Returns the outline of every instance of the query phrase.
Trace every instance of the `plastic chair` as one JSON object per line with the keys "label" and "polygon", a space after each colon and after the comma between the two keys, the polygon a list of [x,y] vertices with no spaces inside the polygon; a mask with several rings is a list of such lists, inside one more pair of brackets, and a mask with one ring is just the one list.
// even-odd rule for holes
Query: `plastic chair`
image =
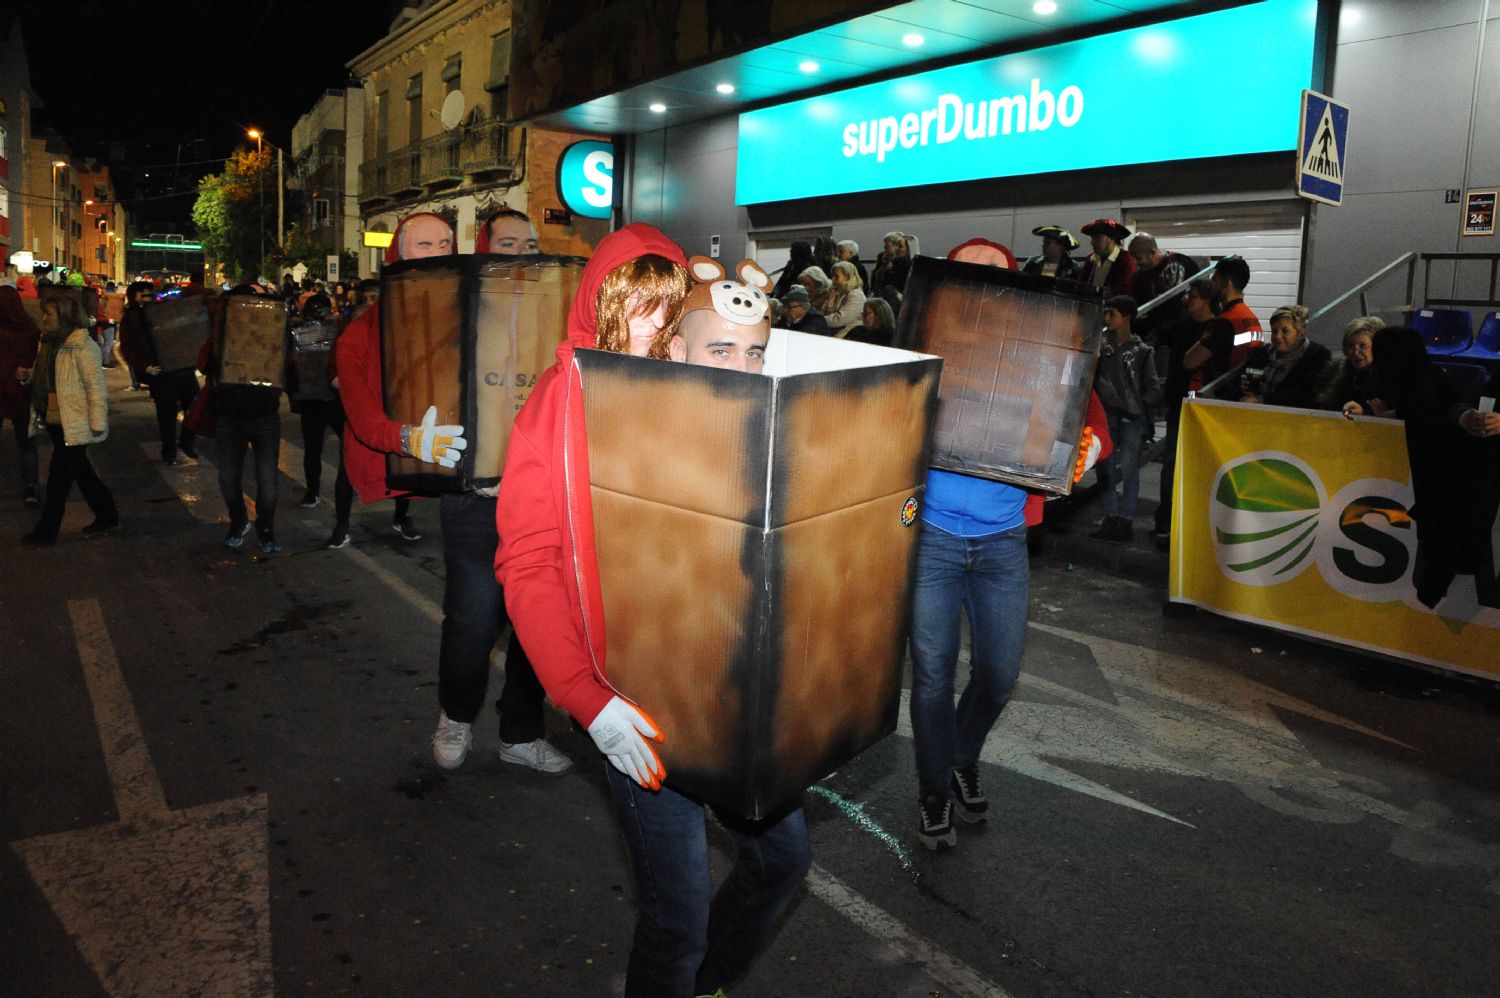
{"label": "plastic chair", "polygon": [[1500,311],[1492,311],[1485,315],[1475,336],[1472,346],[1455,355],[1455,359],[1471,360],[1491,364],[1500,364]]}
{"label": "plastic chair", "polygon": [[1472,319],[1468,310],[1420,308],[1413,314],[1411,327],[1421,334],[1425,342],[1428,354],[1434,356],[1451,356],[1468,349],[1473,342]]}
{"label": "plastic chair", "polygon": [[1450,361],[1435,361],[1433,365],[1445,374],[1452,385],[1463,399],[1471,402],[1476,399],[1489,380],[1490,372],[1488,368],[1479,364]]}

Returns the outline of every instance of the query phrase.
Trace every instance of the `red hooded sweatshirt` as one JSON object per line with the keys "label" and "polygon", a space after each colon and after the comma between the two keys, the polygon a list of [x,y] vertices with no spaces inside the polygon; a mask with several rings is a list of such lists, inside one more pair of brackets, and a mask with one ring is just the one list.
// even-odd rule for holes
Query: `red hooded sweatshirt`
{"label": "red hooded sweatshirt", "polygon": [[580,378],[573,364],[574,350],[596,346],[596,295],[607,274],[624,263],[652,253],[686,266],[683,251],[652,226],[635,222],[603,238],[584,271],[569,316],[568,339],[557,348],[557,363],[546,370],[514,421],[500,486],[496,520],[500,539],[495,572],[503,587],[511,620],[539,678],[552,701],[586,727],[617,692],[610,685],[604,669],[605,641],[602,597],[599,584],[589,486],[588,452]]}
{"label": "red hooded sweatshirt", "polygon": [[[411,494],[389,490],[386,484],[386,453],[401,453],[401,423],[388,418],[384,410],[380,347],[379,302],[376,302],[350,322],[335,342],[334,359],[339,379],[339,394],[346,416],[343,444],[343,459],[350,482],[364,503]],[[432,213],[413,213],[399,222],[385,256],[386,264],[398,261],[402,229],[411,219]]]}

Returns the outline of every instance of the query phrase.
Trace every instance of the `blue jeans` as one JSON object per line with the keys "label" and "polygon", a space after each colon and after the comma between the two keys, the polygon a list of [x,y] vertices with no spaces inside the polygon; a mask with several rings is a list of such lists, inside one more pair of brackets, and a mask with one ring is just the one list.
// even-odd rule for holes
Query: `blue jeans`
{"label": "blue jeans", "polygon": [[[1104,510],[1107,516],[1118,516],[1133,520],[1139,492],[1140,476],[1140,463],[1146,432],[1152,423],[1149,416],[1131,418],[1108,412],[1107,417],[1113,448],[1111,456],[1100,464],[1100,473],[1105,486],[1104,499]],[[1123,482],[1123,501],[1116,493],[1116,488]]]}
{"label": "blue jeans", "polygon": [[804,811],[799,807],[786,814],[757,822],[718,813],[719,820],[737,846],[734,866],[710,902],[710,867],[704,806],[665,787],[656,792],[645,789],[606,763],[614,811],[628,847],[635,881],[638,916],[627,972],[625,998],[689,998],[725,987],[741,976],[767,941],[776,922],[800,886],[812,861]]}
{"label": "blue jeans", "polygon": [[[508,619],[501,586],[496,579],[494,565],[498,541],[495,498],[466,493],[442,495],[439,503],[445,568],[444,617],[442,622],[439,667],[439,700],[444,713],[453,720],[472,724],[481,709],[490,672],[489,656]],[[514,744],[533,741],[544,736],[543,689],[513,630],[506,655],[506,678],[497,706],[500,740]]]}
{"label": "blue jeans", "polygon": [[[981,537],[963,538],[923,522],[919,538],[911,636],[912,680],[910,714],[921,795],[950,796],[951,769],[975,767],[986,737],[1007,703],[1018,678],[1028,616],[1029,568],[1025,525]],[[954,695],[959,647],[961,607],[970,621],[970,677],[955,708]]]}
{"label": "blue jeans", "polygon": [[244,457],[247,446],[253,448],[256,485],[256,531],[261,538],[273,537],[278,486],[278,464],[280,437],[279,417],[276,413],[250,417],[232,417],[221,413],[217,421],[217,457],[219,484],[227,507],[232,529],[238,529],[248,521],[242,486]]}

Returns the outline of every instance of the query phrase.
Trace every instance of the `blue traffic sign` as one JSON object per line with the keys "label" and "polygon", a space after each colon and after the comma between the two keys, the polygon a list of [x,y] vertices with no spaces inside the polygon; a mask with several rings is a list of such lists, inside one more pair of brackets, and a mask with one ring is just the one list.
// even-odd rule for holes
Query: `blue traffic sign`
{"label": "blue traffic sign", "polygon": [[1303,197],[1332,205],[1340,205],[1343,195],[1347,162],[1346,158],[1350,107],[1345,104],[1310,90],[1304,90],[1298,152],[1298,191]]}

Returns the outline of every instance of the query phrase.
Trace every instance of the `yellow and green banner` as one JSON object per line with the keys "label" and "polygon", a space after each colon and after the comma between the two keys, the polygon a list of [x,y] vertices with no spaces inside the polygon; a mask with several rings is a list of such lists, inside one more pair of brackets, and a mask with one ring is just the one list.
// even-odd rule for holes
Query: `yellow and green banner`
{"label": "yellow and green banner", "polygon": [[[1349,420],[1335,413],[1190,399],[1182,407],[1173,508],[1169,599],[1278,629],[1489,678],[1500,677],[1500,608],[1481,606],[1472,576],[1457,576],[1446,598],[1432,611],[1418,603],[1411,578],[1418,540],[1409,512],[1413,497],[1402,423],[1378,419]],[[1499,525],[1490,541],[1500,551]]]}

